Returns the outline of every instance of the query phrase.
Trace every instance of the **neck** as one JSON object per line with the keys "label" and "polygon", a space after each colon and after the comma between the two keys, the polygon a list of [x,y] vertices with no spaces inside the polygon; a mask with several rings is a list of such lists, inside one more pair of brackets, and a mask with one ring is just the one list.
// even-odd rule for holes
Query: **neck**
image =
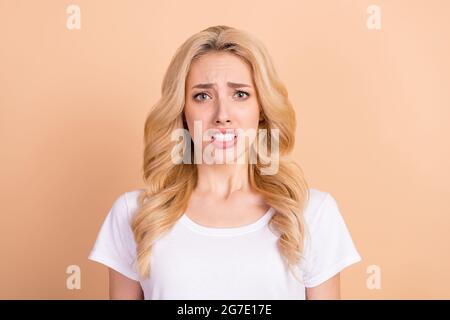
{"label": "neck", "polygon": [[250,187],[248,175],[248,163],[243,164],[217,164],[213,165],[203,164],[197,164],[198,174],[197,186],[196,190],[202,193],[211,193],[221,199],[226,200],[236,191],[240,191],[245,192],[250,190]]}

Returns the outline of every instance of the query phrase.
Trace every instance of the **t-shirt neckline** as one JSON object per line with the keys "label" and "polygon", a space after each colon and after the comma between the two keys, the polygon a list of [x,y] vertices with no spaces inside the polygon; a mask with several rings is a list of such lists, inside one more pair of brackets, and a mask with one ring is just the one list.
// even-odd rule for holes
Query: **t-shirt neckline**
{"label": "t-shirt neckline", "polygon": [[254,231],[266,226],[272,217],[275,211],[273,207],[270,207],[263,216],[254,222],[249,224],[238,227],[209,227],[201,225],[195,222],[188,217],[184,212],[180,219],[182,223],[193,231],[207,235],[239,235]]}

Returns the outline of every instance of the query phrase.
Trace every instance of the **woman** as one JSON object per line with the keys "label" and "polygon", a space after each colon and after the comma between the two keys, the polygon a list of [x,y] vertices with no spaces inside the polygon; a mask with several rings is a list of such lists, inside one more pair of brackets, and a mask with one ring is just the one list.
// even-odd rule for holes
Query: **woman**
{"label": "woman", "polygon": [[308,187],[300,167],[289,158],[294,145],[296,123],[294,109],[288,99],[287,91],[277,75],[270,57],[262,43],[247,32],[225,26],[213,26],[193,35],[178,49],[169,66],[163,81],[161,98],[148,115],[145,126],[145,146],[143,172],[145,188],[126,192],[116,199],[103,224],[89,259],[109,266],[110,299],[340,299],[339,273],[344,268],[361,260],[333,196],[329,193]]}

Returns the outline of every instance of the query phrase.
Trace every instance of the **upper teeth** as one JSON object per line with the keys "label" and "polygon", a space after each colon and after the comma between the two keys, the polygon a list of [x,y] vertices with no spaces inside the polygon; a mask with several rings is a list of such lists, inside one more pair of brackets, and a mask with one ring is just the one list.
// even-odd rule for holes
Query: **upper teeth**
{"label": "upper teeth", "polygon": [[217,133],[213,136],[215,140],[220,141],[230,141],[234,139],[235,138],[235,134],[229,133],[224,134],[220,133]]}

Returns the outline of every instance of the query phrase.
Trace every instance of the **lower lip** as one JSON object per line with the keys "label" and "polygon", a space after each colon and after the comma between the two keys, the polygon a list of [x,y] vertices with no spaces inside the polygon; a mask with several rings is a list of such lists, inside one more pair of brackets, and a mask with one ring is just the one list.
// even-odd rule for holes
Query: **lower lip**
{"label": "lower lip", "polygon": [[221,149],[225,149],[233,147],[237,142],[237,136],[235,136],[233,140],[227,141],[217,141],[213,136],[212,141],[213,145],[217,148]]}

